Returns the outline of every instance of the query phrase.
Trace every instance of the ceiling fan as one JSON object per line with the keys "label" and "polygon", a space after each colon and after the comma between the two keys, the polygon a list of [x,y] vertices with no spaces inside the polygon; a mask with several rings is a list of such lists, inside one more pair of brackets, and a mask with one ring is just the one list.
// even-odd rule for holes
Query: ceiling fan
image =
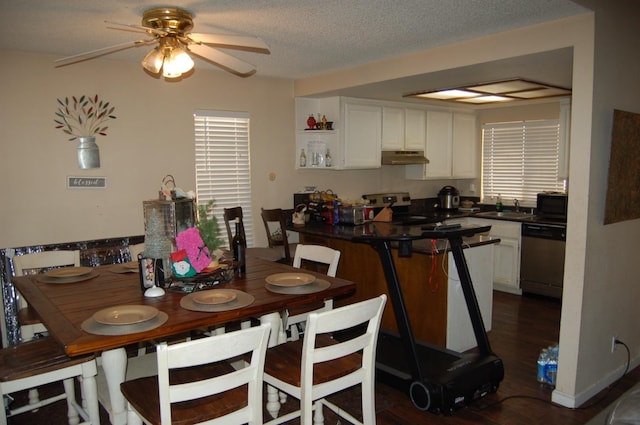
{"label": "ceiling fan", "polygon": [[268,45],[258,37],[218,34],[193,33],[189,32],[193,27],[193,17],[191,13],[183,9],[175,7],[160,7],[146,10],[143,14],[141,25],[127,24],[105,21],[109,24],[124,27],[114,29],[125,29],[148,34],[153,37],[120,44],[74,55],[54,61],[57,67],[68,65],[134,47],[157,44],[142,60],[142,65],[149,73],[167,78],[177,78],[193,69],[194,63],[189,54],[193,54],[219,67],[237,75],[245,77],[256,73],[256,67],[218,49],[222,48],[247,51],[266,54],[270,53]]}

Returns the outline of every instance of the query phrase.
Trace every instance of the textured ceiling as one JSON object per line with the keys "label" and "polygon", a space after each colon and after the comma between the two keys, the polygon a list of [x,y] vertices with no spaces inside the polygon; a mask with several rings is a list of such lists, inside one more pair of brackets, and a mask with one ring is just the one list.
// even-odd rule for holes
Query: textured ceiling
{"label": "textured ceiling", "polygon": [[[227,33],[259,36],[271,47],[271,55],[227,51],[257,66],[257,75],[290,78],[302,78],[426,49],[501,31],[584,13],[586,9],[569,0],[175,0],[168,3],[159,3],[149,0],[2,0],[0,49],[47,53],[62,57],[138,39],[140,34],[109,28],[105,20],[129,24],[139,24],[143,11],[151,7],[171,5],[185,8],[194,14],[194,32],[213,33]],[[150,48],[135,47],[103,57],[109,59],[140,61]],[[196,66],[213,66],[196,59]]]}

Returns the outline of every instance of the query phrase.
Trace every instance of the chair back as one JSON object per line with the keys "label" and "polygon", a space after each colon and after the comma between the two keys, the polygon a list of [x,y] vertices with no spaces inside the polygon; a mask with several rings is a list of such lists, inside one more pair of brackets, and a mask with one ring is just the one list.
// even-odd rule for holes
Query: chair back
{"label": "chair back", "polygon": [[[56,250],[54,251],[45,251],[20,255],[12,258],[15,276],[22,276],[26,274],[35,274],[39,273],[44,269],[67,266],[80,266],[80,250]],[[29,308],[23,296],[19,296],[17,301],[18,309],[18,319],[23,342],[32,339],[35,333],[48,331],[41,322],[39,317]]]}
{"label": "chair back", "polygon": [[13,257],[14,272],[16,276],[24,276],[26,270],[28,275],[30,270],[34,270],[38,274],[41,269],[66,266],[80,266],[80,250],[57,250],[55,251],[44,251],[35,253],[25,254]]}
{"label": "chair back", "polygon": [[261,215],[267,236],[269,247],[283,246],[284,248],[285,259],[289,262],[291,262],[291,256],[286,229],[286,223],[283,210],[279,208],[275,209],[267,209],[261,208]]}
{"label": "chair back", "polygon": [[131,260],[132,261],[137,261],[138,257],[138,254],[143,254],[144,256],[145,243],[143,242],[138,244],[129,245],[129,249]]}
{"label": "chair back", "polygon": [[[301,381],[306,388],[301,389],[302,398],[310,397],[309,404],[313,401],[352,386],[361,381],[363,388],[373,388],[374,382],[375,361],[378,333],[383,312],[387,297],[383,294],[378,297],[328,311],[310,314],[307,321],[302,350]],[[330,381],[313,385],[314,381],[314,365],[346,357],[362,351],[361,367],[345,375]],[[335,339],[337,343],[326,346],[316,346],[316,339],[318,335],[333,333],[366,325],[366,331],[362,333],[356,333],[351,337]],[[305,399],[300,401],[305,404]]]}
{"label": "chair back", "polygon": [[[245,242],[245,249],[246,247],[246,237],[243,220],[243,212],[241,206],[229,208],[224,208],[223,212],[223,216],[227,233],[229,245],[231,249],[231,244],[234,236],[235,230],[235,219],[238,218],[240,219],[240,230],[242,235]],[[232,224],[233,222],[233,231],[232,228]]]}
{"label": "chair back", "polygon": [[301,268],[304,259],[310,261],[329,265],[326,273],[328,276],[335,277],[337,272],[338,265],[341,253],[337,250],[325,246],[317,245],[306,245],[298,244],[295,251],[293,263],[293,267],[297,268]]}
{"label": "chair back", "polygon": [[[171,345],[164,342],[157,346],[158,378],[161,424],[171,424],[171,404],[197,399],[225,392],[244,385],[248,385],[248,399],[245,407],[222,416],[209,423],[248,423],[252,425],[262,424],[262,401],[264,361],[271,327],[267,324],[238,331]],[[251,362],[245,367],[230,373],[197,381],[171,384],[169,380],[170,370],[205,365],[229,359],[251,353]]]}

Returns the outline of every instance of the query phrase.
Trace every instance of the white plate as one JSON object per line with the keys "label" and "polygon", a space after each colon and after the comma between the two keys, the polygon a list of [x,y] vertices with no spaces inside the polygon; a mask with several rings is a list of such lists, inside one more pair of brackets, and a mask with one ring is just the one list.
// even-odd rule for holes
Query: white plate
{"label": "white plate", "polygon": [[278,274],[273,274],[266,277],[267,282],[272,285],[286,287],[295,287],[300,286],[307,285],[315,281],[315,276],[305,273],[276,273]]}
{"label": "white plate", "polygon": [[309,294],[323,291],[331,286],[330,282],[321,279],[317,279],[311,284],[302,286],[292,287],[286,287],[278,286],[267,283],[265,286],[268,291],[281,294]]}
{"label": "white plate", "polygon": [[36,275],[38,281],[45,283],[52,284],[63,284],[83,282],[87,281],[94,278],[99,275],[98,271],[96,269],[92,269],[89,273],[78,276],[66,277],[51,277],[44,274],[45,273]]}
{"label": "white plate", "polygon": [[72,278],[85,276],[90,274],[93,269],[90,267],[62,267],[64,268],[53,269],[48,271],[43,274],[50,278]]}
{"label": "white plate", "polygon": [[236,299],[237,297],[236,293],[230,291],[222,290],[217,290],[209,290],[196,293],[193,297],[193,300],[195,303],[207,305],[215,305],[227,303],[232,301]]}
{"label": "white plate", "polygon": [[94,320],[99,323],[109,325],[127,325],[144,322],[152,319],[158,315],[158,311],[155,307],[140,305],[122,305],[120,306],[110,307],[97,312],[93,316]]}

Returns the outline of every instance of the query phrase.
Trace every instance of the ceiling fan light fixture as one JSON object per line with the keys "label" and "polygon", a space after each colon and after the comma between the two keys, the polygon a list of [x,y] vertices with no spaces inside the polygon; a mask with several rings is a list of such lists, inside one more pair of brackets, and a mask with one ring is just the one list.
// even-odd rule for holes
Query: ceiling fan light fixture
{"label": "ceiling fan light fixture", "polygon": [[178,47],[171,50],[165,57],[163,68],[163,76],[167,78],[176,78],[190,71],[194,66],[194,62],[189,55],[184,49]]}
{"label": "ceiling fan light fixture", "polygon": [[144,68],[148,71],[154,74],[158,74],[162,70],[164,59],[164,55],[160,49],[160,48],[156,47],[147,54],[141,63]]}
{"label": "ceiling fan light fixture", "polygon": [[140,25],[104,21],[118,29],[146,34],[147,38],[98,49],[55,60],[57,68],[133,47],[145,45],[158,44],[153,50],[147,53],[141,63],[145,71],[157,77],[177,78],[191,71],[195,67],[191,55],[195,55],[225,70],[242,77],[247,77],[256,73],[256,67],[250,63],[224,52],[219,49],[231,49],[266,54],[270,53],[269,46],[258,37],[224,34],[192,33],[193,23],[193,15],[184,9],[173,7],[156,7],[144,11]]}

